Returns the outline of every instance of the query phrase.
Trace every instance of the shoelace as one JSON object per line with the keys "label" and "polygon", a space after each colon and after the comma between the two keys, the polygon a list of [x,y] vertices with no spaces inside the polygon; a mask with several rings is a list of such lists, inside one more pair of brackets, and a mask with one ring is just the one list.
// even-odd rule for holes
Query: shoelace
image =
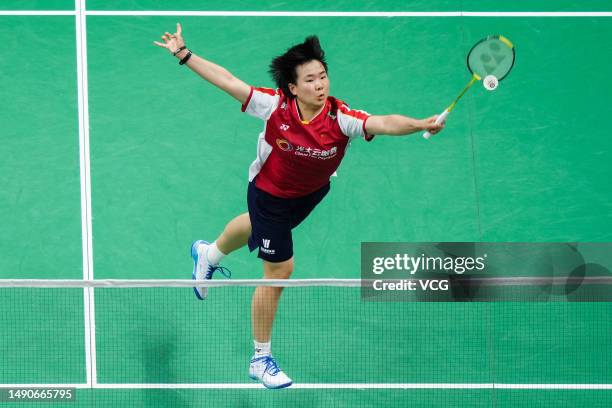
{"label": "shoelace", "polygon": [[211,279],[214,272],[218,270],[222,275],[229,279],[231,278],[231,271],[227,268],[220,266],[214,266],[210,265],[208,268],[205,278],[206,279]]}
{"label": "shoelace", "polygon": [[263,362],[265,365],[264,373],[267,372],[271,375],[274,376],[278,374],[281,371],[274,359],[270,356],[263,356],[265,357],[260,357],[253,360],[253,362]]}

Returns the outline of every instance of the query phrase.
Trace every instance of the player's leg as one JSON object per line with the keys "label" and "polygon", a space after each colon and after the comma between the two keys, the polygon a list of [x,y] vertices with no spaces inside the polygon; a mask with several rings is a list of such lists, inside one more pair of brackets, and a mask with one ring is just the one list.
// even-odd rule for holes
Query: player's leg
{"label": "player's leg", "polygon": [[[195,241],[192,245],[191,253],[194,263],[194,269],[192,275],[193,280],[204,280],[211,279],[214,273],[218,271],[229,278],[230,273],[229,270],[219,266],[220,261],[228,254],[246,245],[248,238],[251,233],[251,225],[248,212],[236,217],[228,223],[220,236],[212,243],[202,240]],[[194,292],[197,298],[201,300],[206,299],[208,292],[208,288],[204,287],[195,287]]]}
{"label": "player's leg", "polygon": [[[288,279],[292,274],[294,267],[292,234],[291,230],[297,226],[306,218],[329,191],[329,184],[306,196],[294,199],[282,199],[273,197],[258,190],[254,185],[250,185],[248,198],[250,217],[252,224],[252,232],[248,244],[251,251],[258,249],[258,256],[263,259],[265,279]],[[292,381],[277,365],[271,353],[271,338],[272,328],[279,300],[282,292],[282,288],[270,287],[258,287],[253,295],[252,310],[252,318],[255,352],[250,364],[249,375],[254,379],[260,380],[267,388],[283,388],[291,385]]]}
{"label": "player's leg", "polygon": [[[257,287],[253,296],[252,305],[252,320],[254,340],[260,343],[266,343],[270,342],[272,327],[279,300],[282,292],[283,287],[269,287],[264,286]],[[264,272],[264,279],[288,279],[292,274],[294,265],[293,258],[286,261],[275,263],[263,260]]]}
{"label": "player's leg", "polygon": [[[283,287],[272,287],[262,286],[255,289],[252,302],[252,319],[255,353],[251,360],[249,372],[250,377],[256,380],[260,380],[267,388],[284,388],[292,385],[292,380],[279,368],[271,354],[271,336],[273,324]],[[275,262],[263,261],[265,279],[288,279],[292,274],[294,267],[293,256],[290,259],[282,262]]]}

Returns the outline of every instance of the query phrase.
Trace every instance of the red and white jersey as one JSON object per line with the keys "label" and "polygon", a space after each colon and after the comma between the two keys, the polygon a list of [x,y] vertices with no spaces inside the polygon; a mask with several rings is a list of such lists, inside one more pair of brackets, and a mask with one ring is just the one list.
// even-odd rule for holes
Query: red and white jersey
{"label": "red and white jersey", "polygon": [[265,121],[264,129],[259,136],[257,150],[257,157],[249,168],[249,182],[256,178],[256,187],[274,196],[284,198],[292,198],[304,196],[324,186],[339,166],[347,148],[355,137],[363,137],[368,141],[373,137],[365,132],[365,124],[370,115],[364,111],[352,110],[343,102],[329,96],[322,111],[308,122],[302,121],[299,114],[296,99],[287,97],[279,90],[252,87],[248,98],[242,107],[242,111]]}

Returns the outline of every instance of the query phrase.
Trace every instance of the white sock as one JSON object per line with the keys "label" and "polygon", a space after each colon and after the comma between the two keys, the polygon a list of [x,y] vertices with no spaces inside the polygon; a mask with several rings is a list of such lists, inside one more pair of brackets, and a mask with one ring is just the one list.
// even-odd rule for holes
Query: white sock
{"label": "white sock", "polygon": [[210,264],[215,266],[219,264],[222,259],[227,255],[223,253],[217,248],[216,241],[209,246],[208,251],[206,256],[208,261]]}
{"label": "white sock", "polygon": [[254,345],[255,355],[258,356],[266,356],[271,354],[271,342],[264,343],[260,343],[255,340],[254,341]]}

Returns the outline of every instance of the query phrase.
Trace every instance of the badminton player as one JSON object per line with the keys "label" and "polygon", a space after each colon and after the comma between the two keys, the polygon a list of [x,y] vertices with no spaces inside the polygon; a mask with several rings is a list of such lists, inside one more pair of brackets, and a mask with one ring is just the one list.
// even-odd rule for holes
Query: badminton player
{"label": "badminton player", "polygon": [[[330,82],[325,56],[317,37],[312,36],[272,60],[269,71],[278,89],[251,86],[234,76],[226,69],[186,49],[181,27],[179,23],[174,34],[166,32],[156,45],[165,48],[184,65],[204,79],[227,93],[241,103],[243,111],[265,122],[257,142],[256,157],[249,169],[249,182],[247,196],[248,211],[229,221],[224,230],[212,243],[202,240],[193,243],[191,251],[194,262],[193,280],[211,279],[216,271],[228,277],[229,272],[219,264],[225,256],[246,245],[253,251],[257,249],[263,264],[263,276],[267,279],[289,279],[294,269],[292,230],[305,220],[330,190],[330,178],[340,164],[351,141],[360,138],[370,141],[374,135],[406,135],[419,131],[439,132],[444,126],[435,123],[435,116],[420,120],[397,114],[380,116],[353,109],[344,102],[329,95]],[[249,374],[252,379],[260,381],[268,388],[283,388],[292,385],[292,380],[278,366],[271,353],[271,331],[282,287],[257,287],[252,298],[252,325],[254,341],[254,354],[250,362]],[[198,299],[206,299],[208,292],[207,287],[193,288]]]}

